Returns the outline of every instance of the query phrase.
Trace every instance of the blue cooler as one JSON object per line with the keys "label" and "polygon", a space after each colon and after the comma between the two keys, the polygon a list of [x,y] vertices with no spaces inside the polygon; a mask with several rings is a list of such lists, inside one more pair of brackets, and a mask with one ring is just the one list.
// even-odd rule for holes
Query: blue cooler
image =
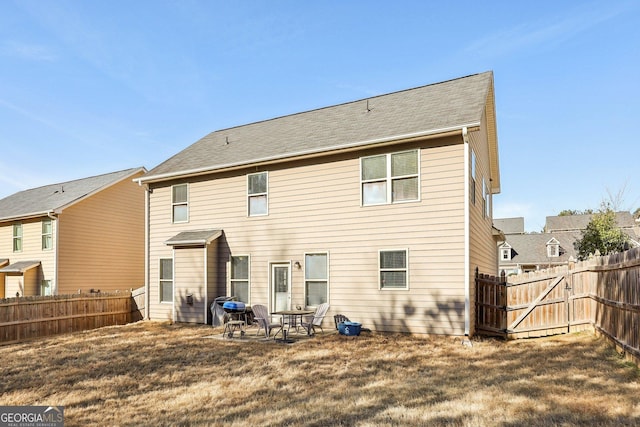
{"label": "blue cooler", "polygon": [[338,324],[338,330],[340,334],[347,336],[356,336],[360,335],[361,329],[361,323],[357,322],[345,321],[347,322],[342,322]]}

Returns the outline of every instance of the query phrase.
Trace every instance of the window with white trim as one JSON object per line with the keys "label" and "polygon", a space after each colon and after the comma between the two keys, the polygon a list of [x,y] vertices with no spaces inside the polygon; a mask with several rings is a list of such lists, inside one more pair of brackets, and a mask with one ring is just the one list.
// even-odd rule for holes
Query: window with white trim
{"label": "window with white trim", "polygon": [[230,295],[235,296],[238,300],[249,304],[250,302],[249,298],[250,286],[250,257],[246,254],[241,256],[231,256],[230,281]]}
{"label": "window with white trim", "polygon": [[173,302],[173,258],[163,258],[159,260],[159,286],[160,302]]}
{"label": "window with white trim", "polygon": [[483,176],[482,183],[482,191],[483,191],[482,195],[483,201],[483,217],[487,219],[488,213],[488,193],[485,180]]}
{"label": "window with white trim", "polygon": [[314,307],[324,303],[328,302],[329,284],[329,264],[328,253],[309,253],[305,254],[305,305],[308,307]]}
{"label": "window with white trim", "polygon": [[41,229],[42,234],[41,238],[42,242],[42,250],[48,250],[52,249],[52,220],[49,218],[42,220],[42,231]]}
{"label": "window with white trim", "polygon": [[49,296],[52,294],[51,285],[51,280],[41,280],[40,296]]}
{"label": "window with white trim", "polygon": [[177,185],[172,185],[172,223],[181,223],[188,222],[189,217],[188,198],[188,184],[181,184]]}
{"label": "window with white trim", "polygon": [[470,191],[471,199],[472,202],[475,206],[476,200],[476,161],[477,163],[475,151],[471,148],[470,147],[471,153],[471,187]]}
{"label": "window with white trim", "polygon": [[511,260],[511,248],[509,247],[502,247],[501,250],[501,259],[502,261],[506,261]]}
{"label": "window with white trim", "polygon": [[386,204],[420,200],[419,183],[420,179],[419,172],[419,149],[401,152],[365,157],[361,158],[361,202],[363,206]]}
{"label": "window with white trim", "polygon": [[560,256],[560,245],[558,240],[554,238],[553,238],[549,241],[548,241],[546,245],[547,249],[547,256],[551,258]]}
{"label": "window with white trim", "polygon": [[23,248],[23,227],[21,223],[18,223],[13,225],[13,252],[21,252]]}
{"label": "window with white trim", "polygon": [[248,216],[261,216],[268,215],[268,172],[261,172],[247,175],[247,186],[248,208]]}
{"label": "window with white trim", "polygon": [[408,270],[408,249],[400,249],[398,250],[379,250],[379,289],[409,289]]}

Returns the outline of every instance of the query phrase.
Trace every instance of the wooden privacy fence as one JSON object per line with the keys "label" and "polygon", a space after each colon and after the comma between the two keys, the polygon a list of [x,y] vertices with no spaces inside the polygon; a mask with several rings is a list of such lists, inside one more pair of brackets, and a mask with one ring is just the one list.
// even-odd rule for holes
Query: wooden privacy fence
{"label": "wooden privacy fence", "polygon": [[476,274],[476,331],[480,334],[488,334],[511,338],[534,337],[591,329],[605,335],[636,362],[640,361],[640,247],[625,252],[608,256],[595,257],[586,261],[552,269],[506,277],[496,277]]}
{"label": "wooden privacy fence", "polygon": [[107,326],[124,324],[141,319],[144,311],[144,288],[131,291],[124,291],[112,293],[79,294],[51,296],[37,296],[0,300],[0,343],[4,344],[22,341],[28,339],[86,330]]}

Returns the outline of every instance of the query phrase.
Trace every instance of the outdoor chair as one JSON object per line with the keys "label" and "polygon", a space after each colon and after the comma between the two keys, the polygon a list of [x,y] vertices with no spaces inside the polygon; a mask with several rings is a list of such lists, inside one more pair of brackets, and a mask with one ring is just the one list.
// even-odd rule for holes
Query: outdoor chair
{"label": "outdoor chair", "polygon": [[344,315],[340,314],[336,314],[335,316],[334,314],[334,319],[336,330],[340,329],[338,327],[339,323],[345,322],[349,322],[350,321],[349,318]]}
{"label": "outdoor chair", "polygon": [[323,303],[318,306],[316,310],[315,314],[308,316],[304,317],[301,321],[301,326],[306,329],[308,334],[311,334],[311,330],[314,334],[317,327],[324,332],[321,324],[329,308],[329,303]]}
{"label": "outdoor chair", "polygon": [[264,329],[266,338],[269,338],[272,330],[282,328],[281,323],[277,322],[273,322],[271,317],[269,314],[266,306],[258,304],[252,306],[252,310],[254,315],[254,319],[258,325],[258,329],[256,335],[258,335],[260,330]]}

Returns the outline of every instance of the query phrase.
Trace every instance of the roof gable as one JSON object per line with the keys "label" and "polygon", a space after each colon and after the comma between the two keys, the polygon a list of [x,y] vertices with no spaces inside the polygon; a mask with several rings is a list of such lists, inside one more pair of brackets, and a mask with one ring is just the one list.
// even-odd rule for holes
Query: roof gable
{"label": "roof gable", "polygon": [[[222,169],[319,153],[448,132],[466,127],[479,126],[489,110],[491,114],[487,119],[495,134],[495,116],[493,102],[493,72],[486,72],[457,79],[338,105],[305,112],[212,132],[148,172],[140,181],[157,181],[182,176],[201,174]],[[497,159],[491,162],[497,167]],[[487,107],[488,99],[492,104]]]}
{"label": "roof gable", "polygon": [[0,200],[0,221],[5,221],[44,215],[54,211],[58,212],[70,205],[112,185],[146,170],[140,167],[66,182],[48,185],[19,192]]}

